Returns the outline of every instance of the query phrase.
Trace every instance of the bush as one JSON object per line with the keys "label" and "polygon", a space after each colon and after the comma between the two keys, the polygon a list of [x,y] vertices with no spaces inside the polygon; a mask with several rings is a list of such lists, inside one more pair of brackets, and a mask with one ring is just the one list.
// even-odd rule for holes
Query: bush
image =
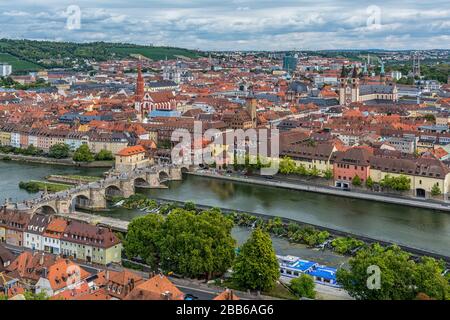
{"label": "bush", "polygon": [[442,191],[441,193],[441,188],[440,188],[438,183],[437,183],[432,187],[431,192],[432,196],[437,196],[441,195]]}
{"label": "bush", "polygon": [[294,294],[300,298],[305,297],[305,298],[314,299],[315,297],[315,284],[313,278],[309,275],[305,274],[301,274],[300,277],[292,279],[290,283],[290,288],[294,293]]}
{"label": "bush", "polygon": [[355,175],[352,180],[352,185],[355,186],[361,186],[362,184],[361,178],[357,175]]}
{"label": "bush", "polygon": [[110,161],[114,159],[114,157],[111,151],[106,150],[102,150],[95,156],[95,160],[98,161]]}
{"label": "bush", "polygon": [[380,182],[380,185],[385,188],[391,189],[397,191],[406,191],[411,189],[411,179],[403,175],[401,175],[397,177],[391,177],[390,175],[386,175]]}
{"label": "bush", "polygon": [[353,250],[364,245],[364,242],[350,237],[342,238],[344,237],[340,237],[335,239],[331,242],[332,247],[333,247],[335,252],[342,254],[349,254]]}
{"label": "bush", "polygon": [[50,147],[48,156],[52,158],[59,159],[61,159],[69,157],[70,148],[69,147],[67,144],[56,144]]}
{"label": "bush", "polygon": [[75,152],[73,158],[74,161],[79,162],[91,162],[95,160],[94,156],[87,145],[81,145]]}

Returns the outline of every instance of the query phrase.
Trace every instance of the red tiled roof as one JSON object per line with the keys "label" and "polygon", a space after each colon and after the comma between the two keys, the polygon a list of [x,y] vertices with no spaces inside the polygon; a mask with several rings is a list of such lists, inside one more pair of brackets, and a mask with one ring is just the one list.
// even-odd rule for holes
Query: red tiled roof
{"label": "red tiled roof", "polygon": [[128,147],[121,150],[118,154],[120,156],[130,156],[145,152],[145,150],[141,145],[137,145],[137,146]]}

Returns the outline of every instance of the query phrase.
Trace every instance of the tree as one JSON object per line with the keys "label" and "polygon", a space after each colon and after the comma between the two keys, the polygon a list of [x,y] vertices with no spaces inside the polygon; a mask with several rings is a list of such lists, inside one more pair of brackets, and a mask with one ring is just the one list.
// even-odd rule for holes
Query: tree
{"label": "tree", "polygon": [[196,208],[196,206],[194,202],[189,201],[184,204],[184,209],[190,211],[194,211]]}
{"label": "tree", "polygon": [[[349,259],[349,270],[342,268],[337,271],[337,280],[349,294],[357,299],[366,300],[414,300],[420,292],[432,298],[437,299],[446,299],[450,298],[449,282],[441,275],[444,270],[442,264],[431,258],[424,258],[421,262],[417,263],[410,259],[410,255],[396,246],[384,248],[377,244],[372,245],[372,246],[359,250],[354,258]],[[374,266],[379,269],[380,289],[375,289],[367,285],[373,280],[369,277],[377,276],[367,268]]]}
{"label": "tree", "polygon": [[50,147],[49,152],[49,157],[59,159],[67,158],[69,156],[70,148],[67,144],[59,143],[61,144],[56,144]]}
{"label": "tree", "polygon": [[431,190],[432,197],[433,196],[437,196],[441,195],[442,191],[441,193],[441,188],[439,187],[439,183],[435,183],[437,184],[434,184]]}
{"label": "tree", "polygon": [[308,171],[308,175],[314,177],[319,177],[320,175],[320,171],[315,167],[317,166],[313,166],[313,168],[312,169]]}
{"label": "tree", "polygon": [[170,271],[190,277],[199,277],[204,276],[208,279],[214,274],[223,274],[231,267],[235,256],[235,241],[231,235],[231,231],[234,225],[233,221],[226,217],[218,210],[214,210],[204,211],[198,214],[195,212],[182,209],[174,209],[167,217],[161,231],[162,236],[160,237],[159,246],[161,253],[161,265],[164,270]]}
{"label": "tree", "polygon": [[366,186],[367,188],[372,189],[374,185],[374,183],[373,179],[369,176],[366,181]]}
{"label": "tree", "polygon": [[314,299],[315,297],[315,284],[313,278],[309,275],[305,274],[301,274],[300,277],[292,279],[290,283],[290,287],[294,294],[300,298],[304,297],[307,298]]}
{"label": "tree", "polygon": [[323,172],[324,179],[325,177],[327,180],[331,180],[333,177],[333,170],[329,168],[327,169]]}
{"label": "tree", "polygon": [[282,174],[291,174],[296,172],[296,165],[294,161],[289,157],[285,157],[280,161],[279,166],[279,172]]}
{"label": "tree", "polygon": [[249,239],[241,247],[233,268],[233,280],[238,286],[245,289],[260,290],[266,291],[272,289],[280,276],[279,265],[275,252],[272,245],[272,241],[269,234],[257,227],[252,233]]}
{"label": "tree", "polygon": [[109,161],[114,159],[114,157],[111,151],[103,149],[95,156],[95,160],[98,161]]}
{"label": "tree", "polygon": [[129,225],[128,230],[124,244],[125,253],[130,258],[139,257],[145,261],[145,263],[154,268],[158,267],[160,251],[158,245],[161,229],[164,221],[164,216],[157,214],[152,214],[133,219]]}
{"label": "tree", "polygon": [[440,261],[436,261],[435,259],[428,257],[422,257],[419,263],[416,265],[416,269],[414,275],[414,283],[415,291],[418,292],[416,296],[420,294],[424,294],[432,298],[442,300],[450,300],[450,288],[449,281],[442,274],[446,267],[444,262]]}
{"label": "tree", "polygon": [[28,155],[34,156],[39,154],[43,151],[37,148],[33,145],[32,144],[27,147],[27,148],[23,150],[23,154]]}
{"label": "tree", "polygon": [[73,160],[77,162],[90,162],[94,161],[94,156],[90,150],[88,146],[89,145],[83,144],[76,150],[73,156]]}
{"label": "tree", "polygon": [[404,175],[400,175],[396,177],[393,177],[389,175],[386,175],[380,182],[380,186],[397,191],[405,191],[410,190],[411,186],[411,179]]}
{"label": "tree", "polygon": [[357,175],[355,175],[352,180],[352,185],[355,186],[361,186],[362,184],[361,178]]}

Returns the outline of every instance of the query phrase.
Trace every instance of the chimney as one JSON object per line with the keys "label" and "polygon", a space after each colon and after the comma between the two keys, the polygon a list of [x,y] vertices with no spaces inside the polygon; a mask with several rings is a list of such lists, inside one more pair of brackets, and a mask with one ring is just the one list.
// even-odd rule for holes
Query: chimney
{"label": "chimney", "polygon": [[107,282],[108,280],[109,282],[110,274],[109,270],[106,270],[105,278]]}
{"label": "chimney", "polygon": [[44,253],[42,253],[40,257],[39,264],[40,265],[42,266],[44,263]]}

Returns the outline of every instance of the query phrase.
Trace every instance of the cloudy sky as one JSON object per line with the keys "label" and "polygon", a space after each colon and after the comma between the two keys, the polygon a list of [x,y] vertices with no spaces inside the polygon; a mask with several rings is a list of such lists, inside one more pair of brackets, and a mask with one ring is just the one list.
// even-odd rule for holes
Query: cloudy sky
{"label": "cloudy sky", "polygon": [[[103,41],[176,46],[207,50],[258,50],[383,48],[388,49],[415,49],[450,48],[450,0],[423,1],[419,0],[381,1],[316,0],[312,1],[292,0],[198,0],[189,1],[175,0],[29,0],[0,0],[0,38],[77,41],[78,42]],[[71,5],[79,6],[81,25],[77,24],[77,12]]]}

